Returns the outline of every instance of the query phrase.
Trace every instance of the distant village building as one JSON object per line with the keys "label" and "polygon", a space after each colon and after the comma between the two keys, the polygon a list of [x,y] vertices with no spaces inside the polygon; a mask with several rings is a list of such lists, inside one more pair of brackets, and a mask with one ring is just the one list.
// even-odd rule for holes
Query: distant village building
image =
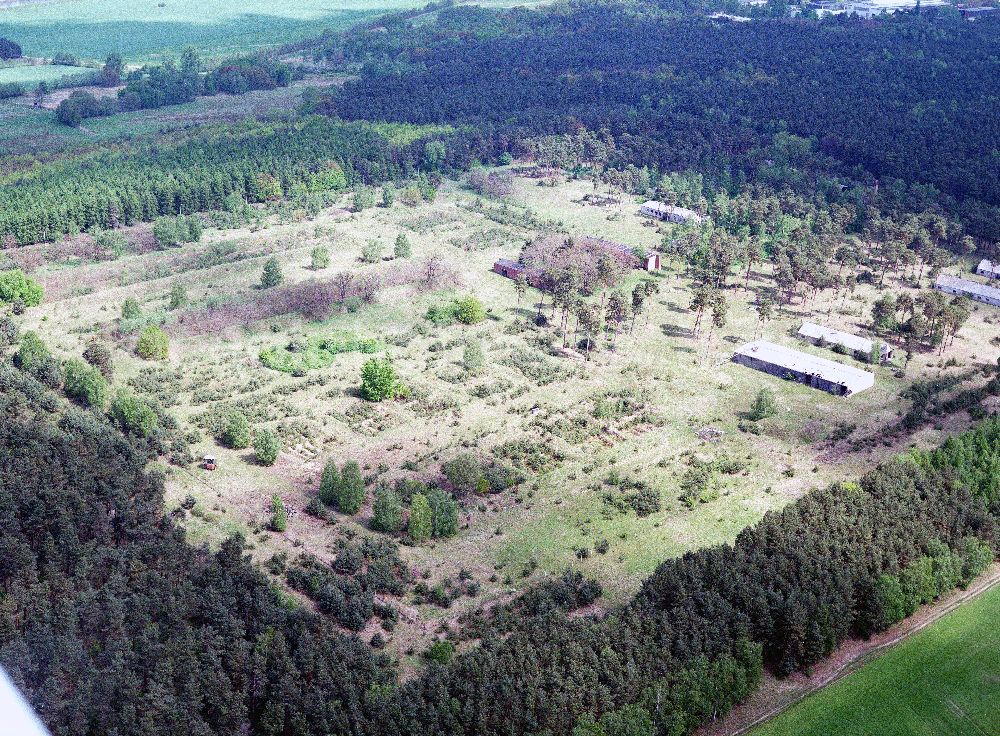
{"label": "distant village building", "polygon": [[998,13],[1000,13],[1000,8],[988,6],[976,6],[972,7],[961,5],[956,6],[964,18],[971,21]]}
{"label": "distant village building", "polygon": [[[850,333],[804,321],[798,332],[800,338],[816,345],[840,346],[855,357],[862,360],[870,360],[875,344],[873,340]],[[879,342],[879,362],[885,362],[892,356],[892,350],[887,343]]]}
{"label": "distant village building", "polygon": [[776,376],[808,385],[839,396],[846,396],[866,390],[874,385],[875,377],[873,373],[766,341],[759,340],[743,345],[733,356],[732,360],[742,365]]}
{"label": "distant village building", "polygon": [[974,300],[995,306],[1000,306],[1000,289],[965,279],[945,274],[940,274],[935,281],[934,288],[944,292],[958,296],[964,296]]}
{"label": "distant village building", "polygon": [[872,18],[880,15],[891,14],[903,11],[913,11],[919,6],[922,10],[951,6],[946,0],[864,0],[859,2],[847,2],[847,12],[863,18]]}
{"label": "distant village building", "polygon": [[820,18],[829,15],[855,15],[867,19],[882,15],[905,11],[914,11],[919,4],[921,9],[941,7],[951,5],[947,0],[813,0],[808,3],[808,8],[814,10]]}
{"label": "distant village building", "polygon": [[644,203],[640,206],[640,213],[646,216],[674,223],[685,223],[692,222],[697,224],[703,222],[704,218],[697,213],[689,209],[666,204],[658,201],[651,200]]}
{"label": "distant village building", "polygon": [[750,22],[751,18],[744,16],[739,16],[721,12],[717,12],[707,16],[713,20],[722,20],[734,22]]}
{"label": "distant village building", "polygon": [[1000,264],[996,264],[987,259],[981,260],[976,269],[977,274],[993,279],[1000,279]]}

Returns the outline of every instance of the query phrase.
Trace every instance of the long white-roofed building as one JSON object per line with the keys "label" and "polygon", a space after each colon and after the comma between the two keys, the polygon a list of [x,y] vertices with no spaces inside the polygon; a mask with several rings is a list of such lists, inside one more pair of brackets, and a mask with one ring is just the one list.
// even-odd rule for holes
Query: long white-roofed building
{"label": "long white-roofed building", "polygon": [[940,274],[935,281],[934,288],[944,292],[958,296],[964,296],[974,300],[995,306],[1000,306],[1000,289],[973,281],[946,274]]}
{"label": "long white-roofed building", "polygon": [[[862,360],[870,360],[877,341],[857,335],[809,322],[804,322],[797,333],[799,337],[816,345],[822,345],[839,346],[855,357]],[[892,354],[891,346],[879,340],[879,361],[884,362],[890,358]]]}
{"label": "long white-roofed building", "polygon": [[644,203],[640,207],[640,213],[646,216],[670,222],[679,223],[701,223],[704,219],[702,216],[692,210],[685,208],[666,204],[662,202],[650,200]]}
{"label": "long white-roofed building", "polygon": [[805,384],[835,395],[846,396],[871,388],[875,382],[875,375],[870,372],[763,340],[759,340],[747,344],[736,351],[731,360],[740,364],[775,376]]}

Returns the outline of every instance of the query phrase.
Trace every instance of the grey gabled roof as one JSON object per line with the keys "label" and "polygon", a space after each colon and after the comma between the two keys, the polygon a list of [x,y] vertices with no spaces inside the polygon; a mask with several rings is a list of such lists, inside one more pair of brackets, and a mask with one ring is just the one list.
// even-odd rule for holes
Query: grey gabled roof
{"label": "grey gabled roof", "polygon": [[642,203],[641,208],[652,210],[663,215],[673,215],[685,219],[689,219],[699,222],[703,220],[703,217],[693,210],[677,206],[664,204],[666,203],[650,200]]}
{"label": "grey gabled roof", "polygon": [[973,281],[946,274],[940,274],[935,281],[935,286],[940,289],[942,288],[955,290],[972,296],[974,295],[982,298],[1000,302],[1000,289]]}
{"label": "grey gabled roof", "polygon": [[[802,337],[822,341],[829,344],[838,344],[852,351],[869,355],[875,342],[867,338],[809,322],[804,322],[797,333]],[[883,343],[880,351],[884,354],[888,351],[888,346]]]}
{"label": "grey gabled roof", "polygon": [[875,382],[875,374],[848,365],[763,340],[756,340],[737,349],[736,354],[760,360],[770,364],[782,367],[799,374],[814,375],[832,383],[845,386],[852,394],[872,387]]}
{"label": "grey gabled roof", "polygon": [[993,277],[1000,276],[1000,264],[997,264],[988,259],[982,259],[976,269],[976,273]]}

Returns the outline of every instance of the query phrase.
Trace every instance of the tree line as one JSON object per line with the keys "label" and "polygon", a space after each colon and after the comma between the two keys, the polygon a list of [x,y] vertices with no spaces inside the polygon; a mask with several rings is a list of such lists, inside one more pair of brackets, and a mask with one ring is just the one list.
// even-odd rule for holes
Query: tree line
{"label": "tree line", "polygon": [[98,77],[104,87],[115,87],[124,82],[116,97],[99,98],[87,91],[76,91],[60,103],[56,111],[57,120],[66,125],[77,127],[87,118],[111,115],[115,113],[157,108],[190,102],[199,96],[211,96],[222,93],[238,95],[257,90],[268,90],[286,86],[300,73],[291,67],[262,55],[234,57],[226,60],[207,72],[203,72],[201,60],[192,48],[183,53],[179,65],[169,60],[157,65],[147,65],[126,74],[120,55],[110,55]]}
{"label": "tree line", "polygon": [[107,149],[71,156],[0,179],[0,246],[7,247],[50,241],[69,233],[151,221],[161,216],[233,209],[232,199],[254,202],[274,201],[303,186],[310,191],[338,191],[350,185],[405,179],[436,166],[466,168],[472,160],[490,155],[488,144],[473,132],[448,136],[441,160],[428,161],[425,148],[432,136],[416,136],[405,144],[395,144],[367,124],[344,124],[316,116],[289,123],[248,123],[241,125],[212,127],[166,140],[138,144],[123,151]]}

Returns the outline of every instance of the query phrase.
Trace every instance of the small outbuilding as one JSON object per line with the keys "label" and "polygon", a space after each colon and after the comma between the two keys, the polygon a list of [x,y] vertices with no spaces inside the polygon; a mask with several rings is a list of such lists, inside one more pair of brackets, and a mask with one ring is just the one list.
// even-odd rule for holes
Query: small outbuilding
{"label": "small outbuilding", "polygon": [[[870,361],[876,344],[873,340],[846,332],[804,321],[798,332],[800,338],[815,345],[826,346],[839,346],[849,354],[860,360]],[[892,351],[889,345],[883,342],[879,342],[879,362],[885,363],[892,355]]]}
{"label": "small outbuilding", "polygon": [[[585,236],[579,240],[593,243],[599,247],[617,254],[628,260],[635,259],[632,263],[636,263],[637,267],[647,271],[659,270],[661,266],[660,255],[657,251],[638,251],[622,243],[602,238],[594,238],[590,236]],[[637,253],[643,253],[641,259]]]}
{"label": "small outbuilding", "polygon": [[498,259],[493,266],[493,271],[498,274],[511,279],[517,279],[522,276],[528,284],[536,288],[544,288],[544,274],[542,270],[520,262],[509,259]]}
{"label": "small outbuilding", "polygon": [[871,388],[875,382],[875,375],[870,372],[763,340],[759,340],[747,344],[736,351],[731,360],[742,365],[776,376],[808,385],[838,396],[847,396]]}
{"label": "small outbuilding", "polygon": [[676,223],[693,223],[697,224],[703,222],[704,218],[697,213],[689,209],[666,204],[658,201],[651,200],[644,203],[640,206],[640,213],[648,217],[652,217],[661,220]]}
{"label": "small outbuilding", "polygon": [[991,279],[1000,279],[1000,264],[997,264],[987,259],[982,259],[975,270],[978,275],[987,277]]}
{"label": "small outbuilding", "polygon": [[934,288],[949,294],[967,297],[974,300],[994,306],[1000,306],[1000,289],[973,281],[945,274],[940,274],[935,281]]}

